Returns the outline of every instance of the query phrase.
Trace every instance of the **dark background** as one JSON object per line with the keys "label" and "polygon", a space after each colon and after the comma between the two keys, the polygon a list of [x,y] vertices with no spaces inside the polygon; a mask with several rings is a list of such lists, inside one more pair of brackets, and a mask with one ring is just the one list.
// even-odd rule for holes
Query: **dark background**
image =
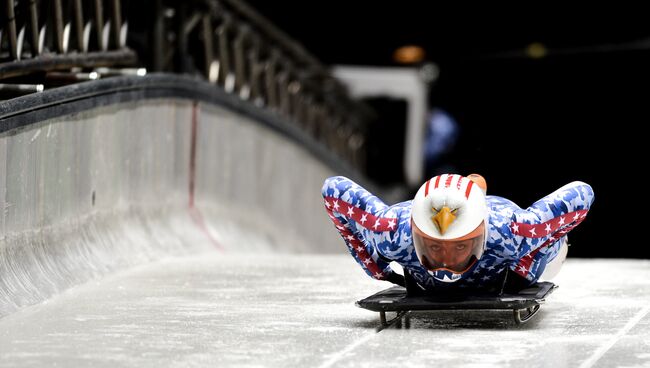
{"label": "dark background", "polygon": [[[392,52],[406,43],[424,46],[428,59],[439,66],[440,78],[431,89],[430,103],[447,111],[459,122],[461,133],[457,145],[445,160],[462,174],[479,172],[487,178],[489,193],[506,197],[524,207],[570,181],[581,180],[591,184],[596,194],[596,199],[588,218],[570,234],[571,255],[581,257],[621,257],[650,258],[647,242],[642,232],[641,220],[647,203],[645,146],[647,139],[643,133],[650,118],[649,90],[650,86],[650,22],[640,9],[586,8],[480,8],[475,5],[451,8],[420,2],[401,1],[392,6],[370,3],[351,6],[350,2],[288,3],[249,1],[252,6],[304,46],[325,64],[393,65]],[[526,47],[533,42],[543,43],[549,52],[541,59],[527,58]]]}

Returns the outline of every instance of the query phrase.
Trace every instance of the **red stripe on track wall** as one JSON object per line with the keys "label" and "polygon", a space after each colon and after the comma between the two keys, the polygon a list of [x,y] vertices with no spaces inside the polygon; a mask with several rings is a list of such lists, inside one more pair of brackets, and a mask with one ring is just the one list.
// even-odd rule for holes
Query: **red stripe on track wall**
{"label": "red stripe on track wall", "polygon": [[201,212],[195,205],[195,189],[196,167],[196,155],[198,126],[198,117],[199,109],[198,102],[194,101],[192,109],[191,126],[190,160],[189,167],[189,210],[190,216],[199,229],[203,232],[212,244],[219,250],[224,250],[223,246],[216,240],[209,230]]}
{"label": "red stripe on track wall", "polygon": [[193,104],[191,122],[191,135],[190,152],[189,175],[189,207],[194,208],[195,181],[196,171],[196,150],[197,142],[198,110],[198,103],[194,102]]}

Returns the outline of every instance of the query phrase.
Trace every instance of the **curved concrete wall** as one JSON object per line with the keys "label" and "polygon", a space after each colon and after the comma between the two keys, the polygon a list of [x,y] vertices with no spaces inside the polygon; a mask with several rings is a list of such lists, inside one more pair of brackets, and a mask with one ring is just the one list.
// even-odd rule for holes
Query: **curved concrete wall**
{"label": "curved concrete wall", "polygon": [[39,302],[61,291],[112,271],[166,257],[201,252],[338,252],[344,249],[321,207],[320,189],[323,178],[336,173],[297,141],[269,127],[232,106],[179,97],[139,98],[130,101],[90,104],[79,111],[28,124],[15,123],[19,128],[5,130],[0,139],[0,261],[0,318],[22,306]]}

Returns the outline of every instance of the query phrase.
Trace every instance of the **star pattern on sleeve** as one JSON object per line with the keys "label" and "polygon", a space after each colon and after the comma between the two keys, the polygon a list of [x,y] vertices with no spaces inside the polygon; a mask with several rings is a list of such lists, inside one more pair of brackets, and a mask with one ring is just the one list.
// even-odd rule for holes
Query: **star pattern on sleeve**
{"label": "star pattern on sleeve", "polygon": [[[565,230],[564,227],[568,228],[569,230],[578,225],[586,216],[587,210],[578,210],[551,219],[545,222],[537,224],[530,224],[522,222],[511,221],[510,227],[513,234],[530,238],[540,238],[545,237],[560,230],[560,229]],[[574,219],[570,222],[566,224],[566,217]]]}
{"label": "star pattern on sleeve", "polygon": [[358,223],[366,229],[378,232],[393,231],[397,229],[397,218],[391,217],[382,217],[374,215],[371,211],[372,206],[368,206],[365,209],[359,208],[352,204],[345,201],[345,200],[332,197],[325,197],[325,206],[328,212],[337,212]]}

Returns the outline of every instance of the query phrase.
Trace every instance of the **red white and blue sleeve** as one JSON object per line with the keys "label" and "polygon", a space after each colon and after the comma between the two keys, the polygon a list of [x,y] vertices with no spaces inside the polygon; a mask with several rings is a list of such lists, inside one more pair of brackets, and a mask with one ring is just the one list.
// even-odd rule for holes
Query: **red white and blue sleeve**
{"label": "red white and blue sleeve", "polygon": [[376,243],[377,239],[387,240],[392,232],[397,231],[398,219],[386,213],[388,208],[380,199],[349,179],[341,176],[327,178],[322,189],[322,193],[326,210],[330,218],[346,244],[349,251],[356,261],[370,277],[380,280],[394,281],[395,275],[389,264],[390,260],[380,254]]}
{"label": "red white and blue sleeve", "polygon": [[536,202],[527,209],[515,211],[510,226],[512,233],[517,239],[519,244],[519,255],[523,260],[535,257],[536,253],[559,240],[584,220],[594,200],[594,192],[588,184],[576,181],[568,184]]}

